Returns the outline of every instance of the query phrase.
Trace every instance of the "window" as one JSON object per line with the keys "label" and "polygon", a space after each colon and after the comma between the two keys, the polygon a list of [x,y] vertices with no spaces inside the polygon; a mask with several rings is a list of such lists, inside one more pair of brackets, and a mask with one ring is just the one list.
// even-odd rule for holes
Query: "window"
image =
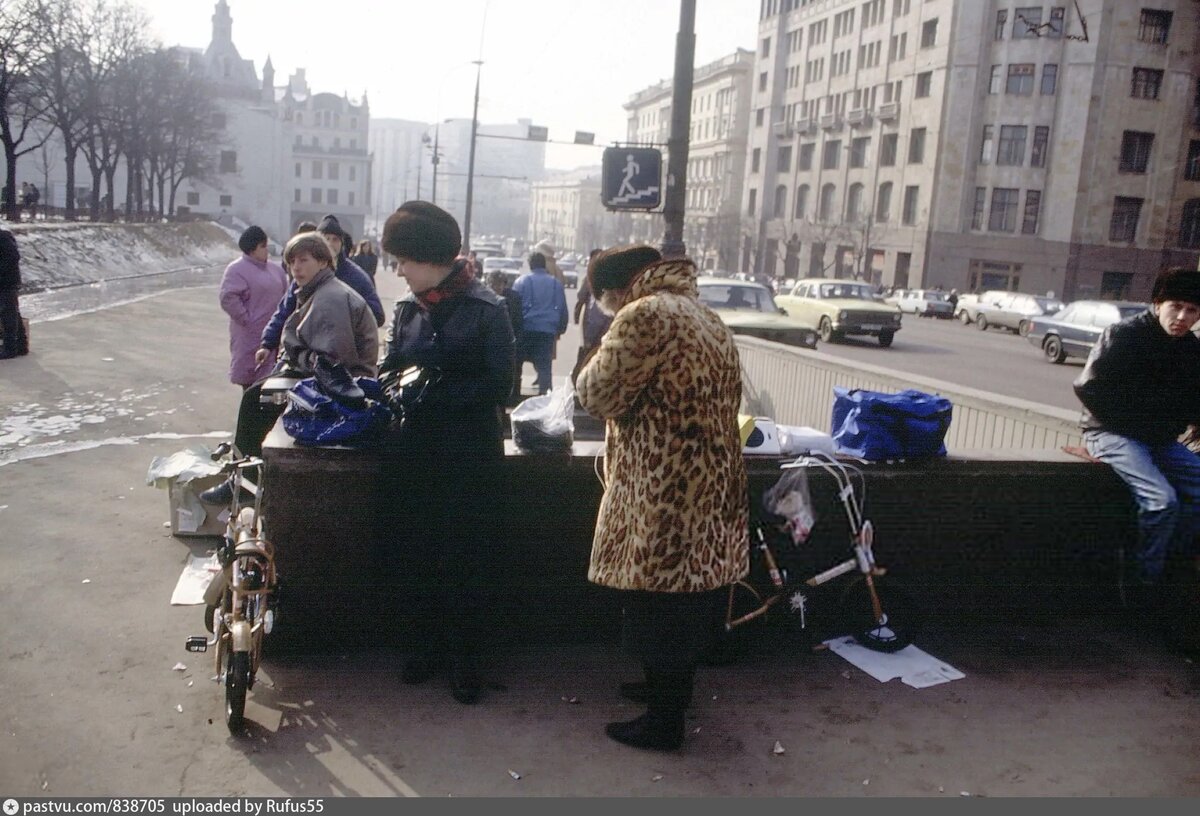
{"label": "window", "polygon": [[904,16],[908,14],[910,10],[910,0],[893,0],[893,16],[898,17]]}
{"label": "window", "polygon": [[294,188],[294,203],[300,203],[302,199],[302,192],[300,188]]}
{"label": "window", "polygon": [[1112,218],[1110,224],[1110,241],[1117,242],[1132,242],[1136,240],[1136,234],[1143,198],[1119,197],[1114,198]]}
{"label": "window", "polygon": [[1008,10],[1002,9],[997,12],[994,34],[994,40],[999,41],[1003,40],[1008,17]]}
{"label": "window", "polygon": [[756,209],[757,189],[749,189],[748,206],[748,215],[752,216],[755,215]]}
{"label": "window", "polygon": [[863,185],[860,183],[855,183],[850,186],[848,192],[846,206],[845,217],[848,222],[854,222],[858,220],[862,214]]}
{"label": "window", "polygon": [[898,134],[893,133],[891,134],[885,134],[881,137],[880,154],[879,163],[881,167],[890,167],[895,166],[897,160],[898,146]]}
{"label": "window", "polygon": [[1158,100],[1164,71],[1159,70],[1135,67],[1132,72],[1131,97]]}
{"label": "window", "polygon": [[233,202],[232,195],[225,194],[219,196],[219,206],[223,207],[227,207],[232,206]]}
{"label": "window", "polygon": [[938,22],[937,18],[923,22],[921,35],[920,48],[925,49],[936,46]]}
{"label": "window", "polygon": [[976,230],[982,230],[986,206],[986,187],[976,187],[972,217],[971,229]]}
{"label": "window", "polygon": [[1041,192],[1036,190],[1027,190],[1025,196],[1025,205],[1021,233],[1027,235],[1036,235],[1037,233],[1040,209],[1040,200]]}
{"label": "window", "polygon": [[876,210],[875,214],[877,222],[886,223],[890,218],[890,202],[893,186],[892,182],[885,182],[879,186],[876,202]]}
{"label": "window", "polygon": [[294,168],[294,174],[296,178],[300,178],[302,175],[302,165],[300,162],[296,162]]}
{"label": "window", "polygon": [[1018,205],[1019,190],[1007,188],[994,188],[992,194],[992,201],[988,227],[989,231],[1002,232],[1014,232],[1016,228],[1016,216]]}
{"label": "window", "polygon": [[1188,200],[1183,206],[1179,242],[1179,247],[1194,249],[1200,249],[1200,198]]}
{"label": "window", "polygon": [[[339,164],[335,162],[330,162],[328,166],[328,179],[335,180],[339,179]],[[337,202],[329,202],[333,204]]]}
{"label": "window", "polygon": [[1172,20],[1173,13],[1169,11],[1150,9],[1142,9],[1141,13],[1138,37],[1140,41],[1155,44],[1167,44],[1169,32]]}
{"label": "window", "polygon": [[1184,168],[1184,179],[1196,181],[1200,179],[1200,140],[1192,140],[1190,141]]}
{"label": "window", "polygon": [[902,223],[905,225],[914,225],[917,220],[917,213],[919,201],[919,187],[914,185],[905,187],[902,217]]}
{"label": "window", "polygon": [[980,165],[986,165],[991,163],[994,146],[994,127],[991,125],[984,125],[982,131],[982,135],[979,160]]}
{"label": "window", "polygon": [[777,172],[789,172],[791,168],[792,146],[782,146],[778,148],[777,159]]}
{"label": "window", "polygon": [[762,127],[764,123],[765,108],[758,108],[756,111],[756,127]]}
{"label": "window", "polygon": [[825,170],[838,169],[840,161],[841,144],[840,140],[832,140],[826,142],[823,147],[822,168]]}
{"label": "window", "polygon": [[1065,16],[1065,7],[1052,7],[1050,11],[1050,18],[1046,30],[1046,37],[1050,39],[1061,39],[1063,35]]}
{"label": "window", "polygon": [[195,192],[188,192],[186,198],[186,202],[188,206],[198,206],[200,203],[200,197],[199,193]]}
{"label": "window", "polygon": [[1102,275],[1100,290],[1100,300],[1128,300],[1134,273],[1129,272],[1105,271]]}
{"label": "window", "polygon": [[322,190],[319,188],[311,188],[311,203],[318,204],[322,203]]}
{"label": "window", "polygon": [[913,128],[910,133],[910,137],[908,155],[908,164],[921,164],[923,161],[925,149],[926,128]]}
{"label": "window", "polygon": [[1040,90],[1041,95],[1053,95],[1056,93],[1058,64],[1044,64],[1043,69]]}
{"label": "window", "polygon": [[323,162],[319,161],[312,161],[312,179],[319,179],[323,178]]}
{"label": "window", "polygon": [[922,72],[917,75],[915,87],[915,98],[926,98],[930,96],[932,79],[932,72]]}
{"label": "window", "polygon": [[762,39],[761,44],[761,56],[765,58],[770,56],[770,49],[771,39],[768,37]]}
{"label": "window", "polygon": [[1031,167],[1045,167],[1046,163],[1046,154],[1048,146],[1049,126],[1036,126],[1034,130],[1034,136],[1031,153]]}
{"label": "window", "polygon": [[768,80],[768,72],[761,72],[759,76],[758,89],[761,92],[767,90]]}
{"label": "window", "polygon": [[219,171],[222,173],[237,173],[237,155],[236,151],[221,151],[219,162]]}
{"label": "window", "polygon": [[1013,27],[1013,39],[1032,39],[1040,36],[1042,17],[1042,7],[1024,7],[1015,9],[1015,17]]}
{"label": "window", "polygon": [[814,143],[809,143],[801,145],[798,157],[798,169],[802,171],[807,171],[812,169],[812,164],[815,147]]}
{"label": "window", "polygon": [[327,190],[327,204],[338,204],[338,190],[333,188]]}
{"label": "window", "polygon": [[786,216],[787,193],[787,187],[781,184],[776,187],[774,201],[773,217],[778,218],[782,218]]}
{"label": "window", "polygon": [[1003,87],[1003,81],[1004,77],[1002,65],[993,65],[991,68],[988,93],[992,95],[999,94]]}
{"label": "window", "polygon": [[752,173],[756,173],[760,172],[761,156],[761,148],[754,148],[752,152],[751,171]]}
{"label": "window", "polygon": [[997,166],[1020,166],[1024,164],[1025,148],[1027,133],[1027,126],[1011,126],[1001,125],[996,162]]}
{"label": "window", "polygon": [[1147,171],[1155,134],[1151,133],[1132,131],[1124,131],[1121,149],[1119,168],[1120,172],[1135,173],[1146,173]]}
{"label": "window", "polygon": [[807,201],[810,187],[807,185],[801,185],[796,191],[794,211],[794,217],[798,219],[803,219],[807,217]]}
{"label": "window", "polygon": [[1006,93],[1016,95],[1032,95],[1035,70],[1035,64],[1009,64],[1008,71]]}
{"label": "window", "polygon": [[849,160],[849,166],[856,169],[865,167],[867,162],[871,139],[870,137],[861,137],[852,139]]}
{"label": "window", "polygon": [[349,168],[349,181],[356,181],[356,166],[352,165]]}
{"label": "window", "polygon": [[823,185],[821,192],[819,208],[819,219],[824,222],[828,222],[833,216],[834,210],[835,186],[831,183]]}
{"label": "window", "polygon": [[356,192],[352,191],[348,193],[348,206],[355,206],[355,193]]}

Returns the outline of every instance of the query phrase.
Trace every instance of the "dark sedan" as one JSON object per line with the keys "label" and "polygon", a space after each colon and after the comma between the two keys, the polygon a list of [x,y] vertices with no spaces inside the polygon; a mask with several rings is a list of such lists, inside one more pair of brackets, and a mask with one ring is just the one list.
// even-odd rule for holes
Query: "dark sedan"
{"label": "dark sedan", "polygon": [[1035,317],[1029,320],[1027,338],[1031,344],[1041,349],[1045,359],[1052,363],[1061,363],[1069,357],[1086,359],[1105,328],[1118,321],[1141,313],[1150,307],[1146,303],[1119,301],[1082,300],[1073,302],[1052,316]]}

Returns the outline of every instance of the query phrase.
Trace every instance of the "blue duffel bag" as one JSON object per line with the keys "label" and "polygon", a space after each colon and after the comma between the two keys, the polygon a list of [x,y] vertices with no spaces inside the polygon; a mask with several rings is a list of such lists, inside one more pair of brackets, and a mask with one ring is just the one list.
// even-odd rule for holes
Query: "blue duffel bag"
{"label": "blue duffel bag", "polygon": [[376,379],[361,377],[354,380],[366,395],[361,406],[347,406],[334,399],[322,390],[314,377],[301,380],[287,393],[288,405],[282,417],[283,429],[299,443],[307,445],[359,445],[369,443],[385,430],[392,418],[392,413],[382,401],[384,396]]}
{"label": "blue duffel bag", "polygon": [[839,452],[868,460],[905,459],[946,456],[944,439],[951,422],[952,404],[947,398],[911,389],[893,394],[835,386],[832,416],[832,435]]}

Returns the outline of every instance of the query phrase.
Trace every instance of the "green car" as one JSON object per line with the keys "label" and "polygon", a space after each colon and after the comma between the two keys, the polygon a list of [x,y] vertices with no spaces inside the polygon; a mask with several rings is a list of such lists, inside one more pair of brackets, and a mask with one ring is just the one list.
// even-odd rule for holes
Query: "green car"
{"label": "green car", "polygon": [[778,296],[777,303],[790,315],[816,327],[822,342],[838,341],[848,336],[877,336],[880,346],[891,347],[896,332],[901,328],[901,313],[898,307],[875,298],[870,284],[854,281],[809,278],[798,280],[789,294]]}
{"label": "green car", "polygon": [[766,286],[753,282],[728,278],[700,277],[698,283],[700,300],[715,311],[735,335],[744,335],[812,349],[817,347],[817,334],[814,324],[800,320],[779,308],[771,292]]}

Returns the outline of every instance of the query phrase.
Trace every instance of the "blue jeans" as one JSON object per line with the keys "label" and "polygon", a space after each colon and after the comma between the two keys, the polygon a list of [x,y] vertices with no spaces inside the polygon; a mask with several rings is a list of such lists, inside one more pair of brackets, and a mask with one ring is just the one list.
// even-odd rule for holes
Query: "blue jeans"
{"label": "blue jeans", "polygon": [[1176,554],[1195,554],[1195,538],[1200,529],[1200,457],[1178,442],[1150,444],[1105,431],[1087,431],[1085,435],[1086,448],[1092,456],[1108,464],[1129,487],[1138,508],[1139,545],[1136,560],[1140,579],[1148,584],[1161,580],[1169,556]]}
{"label": "blue jeans", "polygon": [[546,393],[552,389],[552,361],[556,337],[553,333],[529,331],[523,331],[521,341],[521,363],[528,361],[533,363],[536,372],[535,385],[540,395]]}

